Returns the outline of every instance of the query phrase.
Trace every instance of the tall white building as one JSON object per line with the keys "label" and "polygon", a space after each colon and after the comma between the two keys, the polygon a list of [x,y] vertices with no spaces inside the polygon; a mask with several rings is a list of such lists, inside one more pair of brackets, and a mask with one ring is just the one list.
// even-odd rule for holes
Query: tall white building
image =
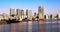
{"label": "tall white building", "polygon": [[16,14],[15,9],[11,8],[10,9],[10,19],[15,19],[16,15],[15,17]]}
{"label": "tall white building", "polygon": [[22,9],[17,9],[16,12],[17,10],[16,15],[18,18],[22,18],[23,20],[24,16],[24,10]]}
{"label": "tall white building", "polygon": [[27,8],[26,13],[26,15],[29,20],[32,20],[32,10],[30,9],[29,11]]}
{"label": "tall white building", "polygon": [[24,19],[24,10],[22,9],[21,11],[22,19]]}
{"label": "tall white building", "polygon": [[39,19],[43,19],[44,17],[44,8],[41,6],[39,6],[38,9]]}
{"label": "tall white building", "polygon": [[10,8],[10,15],[16,15],[15,10],[16,9]]}

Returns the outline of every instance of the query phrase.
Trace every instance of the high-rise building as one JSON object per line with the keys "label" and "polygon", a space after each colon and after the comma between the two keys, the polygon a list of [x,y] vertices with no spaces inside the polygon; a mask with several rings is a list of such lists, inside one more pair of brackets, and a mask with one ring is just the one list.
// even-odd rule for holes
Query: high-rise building
{"label": "high-rise building", "polygon": [[30,9],[29,11],[27,8],[26,13],[26,15],[29,20],[32,20],[32,10]]}
{"label": "high-rise building", "polygon": [[16,15],[15,10],[16,9],[10,8],[10,16],[15,15]]}
{"label": "high-rise building", "polygon": [[21,9],[16,9],[16,14],[17,16],[21,16]]}
{"label": "high-rise building", "polygon": [[16,14],[15,9],[11,8],[10,9],[10,19],[16,19]]}
{"label": "high-rise building", "polygon": [[44,17],[44,9],[41,5],[40,7],[39,5],[38,10],[39,19],[43,19]]}
{"label": "high-rise building", "polygon": [[24,19],[24,10],[22,9],[21,11],[22,19]]}
{"label": "high-rise building", "polygon": [[16,10],[17,12],[16,16],[18,16],[18,18],[22,18],[23,20],[24,16],[24,10],[22,9],[18,9]]}

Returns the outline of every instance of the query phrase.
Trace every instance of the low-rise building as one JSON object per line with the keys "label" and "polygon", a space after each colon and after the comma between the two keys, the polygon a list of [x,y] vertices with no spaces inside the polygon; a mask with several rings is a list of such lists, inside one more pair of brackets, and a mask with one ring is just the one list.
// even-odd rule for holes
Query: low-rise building
{"label": "low-rise building", "polygon": [[58,19],[60,19],[60,14],[58,14]]}
{"label": "low-rise building", "polygon": [[0,14],[0,19],[1,21],[4,17],[4,16]]}
{"label": "low-rise building", "polygon": [[47,14],[48,15],[44,15],[44,19],[49,19],[49,15]]}

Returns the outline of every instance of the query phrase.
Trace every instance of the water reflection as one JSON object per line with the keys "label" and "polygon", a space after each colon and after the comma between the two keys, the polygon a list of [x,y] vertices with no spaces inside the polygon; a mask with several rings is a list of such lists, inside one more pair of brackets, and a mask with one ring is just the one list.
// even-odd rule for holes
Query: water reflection
{"label": "water reflection", "polygon": [[45,29],[44,23],[45,25],[44,20],[40,20],[39,23],[39,29],[40,31],[38,32],[45,32],[44,28]]}
{"label": "water reflection", "polygon": [[[45,20],[45,25],[45,32],[52,32],[52,20]],[[46,23],[46,22],[50,22],[48,23]]]}
{"label": "water reflection", "polygon": [[26,22],[14,23],[10,24],[0,25],[0,32],[60,32],[60,20],[43,20],[45,21],[41,20],[39,21],[30,21]]}
{"label": "water reflection", "polygon": [[28,24],[28,32],[32,32],[32,21],[29,21]]}
{"label": "water reflection", "polygon": [[3,25],[0,25],[0,32],[2,32],[3,28]]}
{"label": "water reflection", "polygon": [[32,24],[32,32],[39,32],[39,24],[38,23],[40,22],[36,21],[33,21]]}
{"label": "water reflection", "polygon": [[60,32],[60,21],[57,23],[59,23],[58,26],[59,29],[57,30]]}
{"label": "water reflection", "polygon": [[16,24],[14,23],[9,25],[11,26],[11,32],[16,32],[18,27],[17,26],[17,22]]}
{"label": "water reflection", "polygon": [[53,20],[51,21],[56,23],[52,23],[52,32],[58,32],[58,20]]}
{"label": "water reflection", "polygon": [[22,21],[23,25],[22,27],[24,28],[22,28],[23,32],[28,32],[28,23],[27,22],[23,22]]}
{"label": "water reflection", "polygon": [[22,27],[23,23],[21,22],[19,23],[18,24],[18,31],[21,32],[22,32],[23,25]]}

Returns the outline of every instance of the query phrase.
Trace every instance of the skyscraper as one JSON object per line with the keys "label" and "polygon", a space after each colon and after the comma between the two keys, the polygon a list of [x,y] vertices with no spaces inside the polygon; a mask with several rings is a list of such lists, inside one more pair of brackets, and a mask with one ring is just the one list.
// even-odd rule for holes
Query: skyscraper
{"label": "skyscraper", "polygon": [[17,16],[21,16],[21,9],[16,9],[16,14]]}
{"label": "skyscraper", "polygon": [[20,18],[23,18],[24,14],[24,10],[22,9],[17,9],[16,12],[17,10],[16,15],[17,16]]}
{"label": "skyscraper", "polygon": [[16,15],[15,17],[16,14],[15,9],[11,8],[10,9],[10,19],[16,19]]}
{"label": "skyscraper", "polygon": [[16,15],[15,10],[16,9],[10,8],[10,16],[15,15]]}
{"label": "skyscraper", "polygon": [[24,10],[22,9],[21,11],[22,19],[24,19]]}
{"label": "skyscraper", "polygon": [[32,20],[32,10],[30,9],[29,11],[27,8],[26,13],[26,15],[29,20]]}
{"label": "skyscraper", "polygon": [[44,9],[41,5],[40,7],[39,5],[38,10],[39,19],[43,19],[44,17]]}

